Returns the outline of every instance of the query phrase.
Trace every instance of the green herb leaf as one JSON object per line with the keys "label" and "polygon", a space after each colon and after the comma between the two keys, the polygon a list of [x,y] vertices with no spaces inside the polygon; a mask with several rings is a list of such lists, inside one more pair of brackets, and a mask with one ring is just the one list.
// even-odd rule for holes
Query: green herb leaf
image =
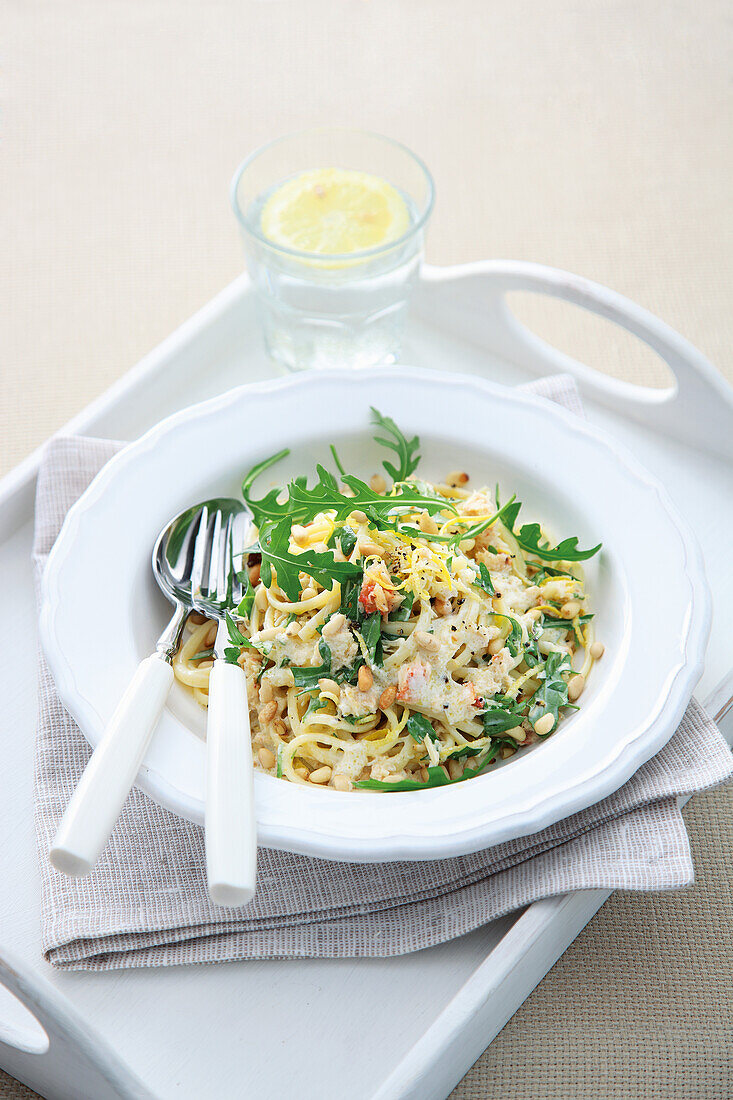
{"label": "green herb leaf", "polygon": [[332,443],[330,449],[336,466],[342,476],[345,474],[345,470],[342,464],[335,447]]}
{"label": "green herb leaf", "polygon": [[212,648],[205,649],[197,653],[190,658],[190,660],[199,660],[207,658],[211,658],[214,654],[214,650],[212,646]]}
{"label": "green herb leaf", "polygon": [[361,605],[359,602],[359,597],[363,580],[363,574],[360,570],[359,575],[352,578],[349,578],[341,584],[341,593],[340,612],[346,616],[351,622],[358,622],[361,616]]}
{"label": "green herb leaf", "polygon": [[327,701],[321,699],[315,694],[311,694],[309,700],[308,705],[302,717],[304,719],[311,713],[323,709],[327,706]]}
{"label": "green herb leaf", "polygon": [[522,640],[522,633],[521,626],[513,617],[495,612],[491,614],[494,619],[502,619],[510,624],[509,634],[505,639],[505,644],[509,651],[512,657],[516,657],[519,652]]}
{"label": "green herb leaf", "polygon": [[331,589],[335,580],[342,583],[352,577],[362,575],[360,566],[347,562],[336,562],[332,552],[315,551],[311,550],[296,554],[289,550],[291,518],[287,517],[274,525],[265,525],[260,529],[261,567],[261,577],[267,588],[272,585],[272,567],[276,569],[278,585],[292,601],[298,601],[300,594],[299,572],[305,572],[325,588]]}
{"label": "green herb leaf", "polygon": [[281,518],[288,514],[287,504],[278,504],[277,499],[281,491],[277,486],[259,500],[253,499],[250,491],[254,482],[263,472],[288,455],[290,451],[286,448],[264,460],[252,467],[243,480],[242,487],[242,494],[252,512],[254,521],[259,528],[266,521]]}
{"label": "green herb leaf", "polygon": [[[562,618],[555,618],[548,615],[543,615],[542,625],[544,630],[553,629],[572,629],[574,621],[570,619]],[[579,622],[583,624],[593,620],[593,614],[587,614],[579,616]]]}
{"label": "green herb leaf", "polygon": [[360,789],[383,792],[394,792],[417,791],[456,783],[471,779],[478,775],[495,760],[499,750],[498,746],[492,747],[488,756],[473,769],[466,768],[461,776],[454,779],[448,777],[442,767],[438,766],[428,768],[428,782],[406,780],[390,783],[374,780],[359,781],[354,784],[355,788]]}
{"label": "green herb leaf", "polygon": [[473,581],[474,585],[481,588],[490,595],[495,595],[495,590],[491,578],[490,573],[485,563],[481,562],[479,565],[479,576]]}
{"label": "green herb leaf", "polygon": [[375,435],[375,441],[394,452],[399,463],[398,467],[388,460],[383,460],[383,466],[394,482],[404,481],[417,467],[421,458],[417,452],[420,445],[419,436],[414,436],[411,440],[407,440],[392,418],[382,416],[376,408],[372,407],[372,423],[385,434],[381,435]]}
{"label": "green herb leaf", "polygon": [[255,593],[250,581],[248,572],[245,591],[242,599],[237,607],[237,614],[242,618],[250,620],[252,608],[254,604]]}
{"label": "green herb leaf", "polygon": [[[579,561],[589,559],[601,549],[602,543],[588,550],[578,550],[578,537],[574,536],[566,539],[553,548],[547,541],[541,541],[543,537],[539,523],[524,524],[517,533],[514,529],[518,514],[522,506],[520,502],[513,499],[509,508],[504,507],[502,521],[512,533],[517,542],[523,550],[544,561]],[[497,487],[497,507],[498,505],[498,485]]]}
{"label": "green herb leaf", "polygon": [[412,713],[408,719],[407,724],[407,730],[416,742],[423,742],[427,736],[436,743],[439,743],[439,738],[431,722],[424,715],[417,713]]}
{"label": "green herb leaf", "polygon": [[525,716],[524,712],[527,707],[523,704],[518,704],[512,699],[505,699],[504,703],[495,702],[490,705],[479,715],[486,736],[495,737],[513,728],[520,726]]}
{"label": "green herb leaf", "polygon": [[540,687],[532,698],[532,704],[529,714],[529,719],[533,726],[540,717],[548,713],[552,713],[554,720],[550,734],[556,728],[559,718],[559,710],[568,705],[568,690],[567,683],[562,674],[572,672],[570,657],[566,654],[551,651],[544,662],[544,668],[536,674],[543,681]]}
{"label": "green herb leaf", "polygon": [[341,530],[338,536],[339,544],[342,552],[346,558],[350,557],[356,545],[357,537],[353,530],[349,526],[344,526]]}
{"label": "green herb leaf", "polygon": [[330,662],[327,664],[323,664],[319,666],[308,666],[304,667],[292,666],[291,669],[296,687],[312,690],[318,686],[319,679],[326,677],[331,677]]}
{"label": "green herb leaf", "polygon": [[410,592],[404,592],[402,603],[393,611],[388,615],[388,621],[393,622],[402,622],[406,621],[410,618],[415,598],[414,593]]}
{"label": "green herb leaf", "polygon": [[360,630],[368,651],[371,663],[381,666],[383,663],[383,659],[381,641],[381,634],[382,620],[381,615],[378,611],[369,615],[365,618]]}

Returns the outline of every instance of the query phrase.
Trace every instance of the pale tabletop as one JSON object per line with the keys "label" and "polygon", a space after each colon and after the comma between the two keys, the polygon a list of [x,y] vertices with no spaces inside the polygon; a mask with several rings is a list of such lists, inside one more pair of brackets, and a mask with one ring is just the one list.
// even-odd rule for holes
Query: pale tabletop
{"label": "pale tabletop", "polygon": [[[8,469],[118,377],[241,270],[239,243],[227,199],[228,181],[237,162],[256,145],[292,129],[326,123],[362,126],[399,138],[420,153],[435,174],[438,199],[429,241],[429,259],[440,264],[495,257],[537,260],[581,273],[636,299],[688,337],[732,380],[733,168],[730,17],[727,0],[622,2],[438,0],[159,0],[154,4],[88,0],[31,3],[4,5],[1,329],[0,473]],[[697,884],[679,895],[613,896],[459,1085],[452,1100],[679,1097],[720,1099],[733,1089],[732,899],[733,799],[730,788],[694,799],[686,813],[696,858]],[[623,339],[565,308],[525,303],[520,307],[540,332],[600,369],[634,380],[664,383],[663,369]],[[0,1097],[32,1095],[0,1074]]]}

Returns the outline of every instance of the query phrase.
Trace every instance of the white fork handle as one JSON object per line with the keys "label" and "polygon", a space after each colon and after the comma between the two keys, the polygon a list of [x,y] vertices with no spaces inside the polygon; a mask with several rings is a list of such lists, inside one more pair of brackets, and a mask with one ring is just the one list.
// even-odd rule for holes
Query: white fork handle
{"label": "white fork handle", "polygon": [[169,693],[174,675],[171,665],[155,653],[142,661],[117,707],[76,788],[57,831],[50,853],[50,860],[57,869],[71,876],[85,875],[92,870],[106,844],[135,779]]}
{"label": "white fork handle", "polygon": [[235,907],[247,904],[255,894],[257,849],[251,738],[245,674],[239,666],[217,659],[210,673],[207,731],[207,769],[205,827],[207,878],[211,899],[218,905]]}

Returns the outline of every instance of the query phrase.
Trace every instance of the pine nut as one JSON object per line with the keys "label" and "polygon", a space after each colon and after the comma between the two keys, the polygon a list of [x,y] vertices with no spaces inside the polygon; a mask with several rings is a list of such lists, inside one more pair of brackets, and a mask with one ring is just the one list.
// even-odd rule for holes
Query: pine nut
{"label": "pine nut", "polygon": [[340,688],[336,681],[332,679],[324,677],[324,678],[319,679],[318,684],[321,691],[338,696],[340,695]]}
{"label": "pine nut", "polygon": [[554,725],[554,718],[551,713],[547,713],[538,718],[534,725],[534,731],[540,736],[545,736],[550,733]]}
{"label": "pine nut", "polygon": [[188,621],[195,625],[203,625],[207,620],[205,616],[197,612],[192,612],[189,614]]}
{"label": "pine nut", "polygon": [[570,701],[575,701],[583,692],[585,685],[585,678],[580,674],[575,674],[570,680],[568,684],[568,697]]}
{"label": "pine nut", "polygon": [[327,638],[334,636],[339,632],[346,622],[345,616],[340,612],[331,616],[327,623],[322,627],[322,637]]}
{"label": "pine nut", "polygon": [[299,776],[302,780],[307,780],[309,776],[308,770],[303,766],[299,766],[294,768],[295,774]]}
{"label": "pine nut", "polygon": [[258,756],[261,766],[266,770],[273,769],[276,763],[276,758],[273,752],[267,748],[264,747],[259,749]]}
{"label": "pine nut", "polygon": [[252,586],[256,586],[260,581],[261,571],[261,567],[260,563],[257,563],[249,568],[249,579]]}
{"label": "pine nut", "polygon": [[500,754],[502,759],[507,759],[513,755],[517,751],[510,746],[504,746],[501,750]]}
{"label": "pine nut", "polygon": [[385,492],[387,486],[384,477],[377,473],[370,478],[369,485],[374,492],[381,494]]}
{"label": "pine nut", "polygon": [[467,554],[473,550],[475,546],[475,539],[468,539],[466,540],[462,540],[459,544],[459,549],[462,553]]}
{"label": "pine nut", "polygon": [[580,613],[581,607],[577,601],[569,601],[561,606],[561,614],[564,618],[573,619]]}
{"label": "pine nut", "polygon": [[366,514],[360,510],[356,510],[351,513],[350,518],[357,522],[359,524],[364,524],[368,523]]}
{"label": "pine nut", "polygon": [[363,664],[359,669],[358,676],[358,687],[361,692],[365,692],[369,691],[373,684],[373,675],[370,668]]}
{"label": "pine nut", "polygon": [[437,524],[431,515],[427,512],[423,511],[420,515],[418,523],[419,527],[424,533],[437,534],[439,530]]}
{"label": "pine nut", "polygon": [[451,779],[455,779],[462,775],[464,770],[464,765],[461,761],[454,759],[449,759],[448,764],[448,771]]}
{"label": "pine nut", "polygon": [[498,654],[504,649],[504,640],[501,636],[494,639],[489,643],[488,652],[493,656]]}
{"label": "pine nut", "polygon": [[311,599],[317,595],[317,593],[315,589],[309,586],[302,591],[300,599],[303,601]]}
{"label": "pine nut", "polygon": [[423,765],[420,769],[420,778],[422,782],[427,782],[429,778],[428,767]]}
{"label": "pine nut", "polygon": [[418,647],[426,652],[433,653],[437,653],[440,647],[438,641],[434,636],[427,632],[422,630],[417,630],[412,634]]}
{"label": "pine nut", "polygon": [[602,642],[595,641],[590,647],[589,654],[595,660],[599,660],[603,655],[605,651],[605,647]]}
{"label": "pine nut", "polygon": [[385,710],[392,706],[396,698],[397,690],[395,685],[389,685],[381,694],[378,704],[380,709]]}
{"label": "pine nut", "polygon": [[317,784],[327,784],[331,778],[332,771],[330,767],[326,765],[319,768],[312,772],[309,777],[310,782]]}
{"label": "pine nut", "polygon": [[462,471],[453,471],[446,476],[446,484],[451,487],[459,487],[465,485],[469,479],[469,475]]}
{"label": "pine nut", "polygon": [[291,528],[291,536],[296,542],[301,540],[302,538],[306,536],[306,531],[305,527],[299,524],[294,524]]}
{"label": "pine nut", "polygon": [[259,719],[261,724],[268,724],[277,716],[277,704],[274,699],[273,700],[263,705],[259,712]]}
{"label": "pine nut", "polygon": [[384,553],[384,548],[370,538],[362,536],[358,539],[357,544],[358,549],[361,555],[365,557],[372,556],[382,557]]}
{"label": "pine nut", "polygon": [[261,703],[268,703],[274,699],[274,690],[272,685],[268,679],[263,679],[259,686],[259,697]]}
{"label": "pine nut", "polygon": [[260,610],[265,610],[268,604],[268,596],[267,589],[264,584],[257,587],[255,594],[255,606]]}
{"label": "pine nut", "polygon": [[352,783],[349,777],[341,774],[338,774],[332,777],[332,785],[334,789],[344,792],[352,790]]}

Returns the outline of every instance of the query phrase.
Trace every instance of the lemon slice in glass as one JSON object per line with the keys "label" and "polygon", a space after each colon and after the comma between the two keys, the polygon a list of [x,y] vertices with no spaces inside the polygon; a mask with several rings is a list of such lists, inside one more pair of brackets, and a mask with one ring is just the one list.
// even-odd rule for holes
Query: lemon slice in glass
{"label": "lemon slice in glass", "polygon": [[401,237],[410,227],[410,215],[404,199],[392,185],[380,177],[354,170],[331,168],[303,172],[286,181],[273,192],[261,211],[261,231],[274,245],[317,255],[341,255],[377,248]]}

